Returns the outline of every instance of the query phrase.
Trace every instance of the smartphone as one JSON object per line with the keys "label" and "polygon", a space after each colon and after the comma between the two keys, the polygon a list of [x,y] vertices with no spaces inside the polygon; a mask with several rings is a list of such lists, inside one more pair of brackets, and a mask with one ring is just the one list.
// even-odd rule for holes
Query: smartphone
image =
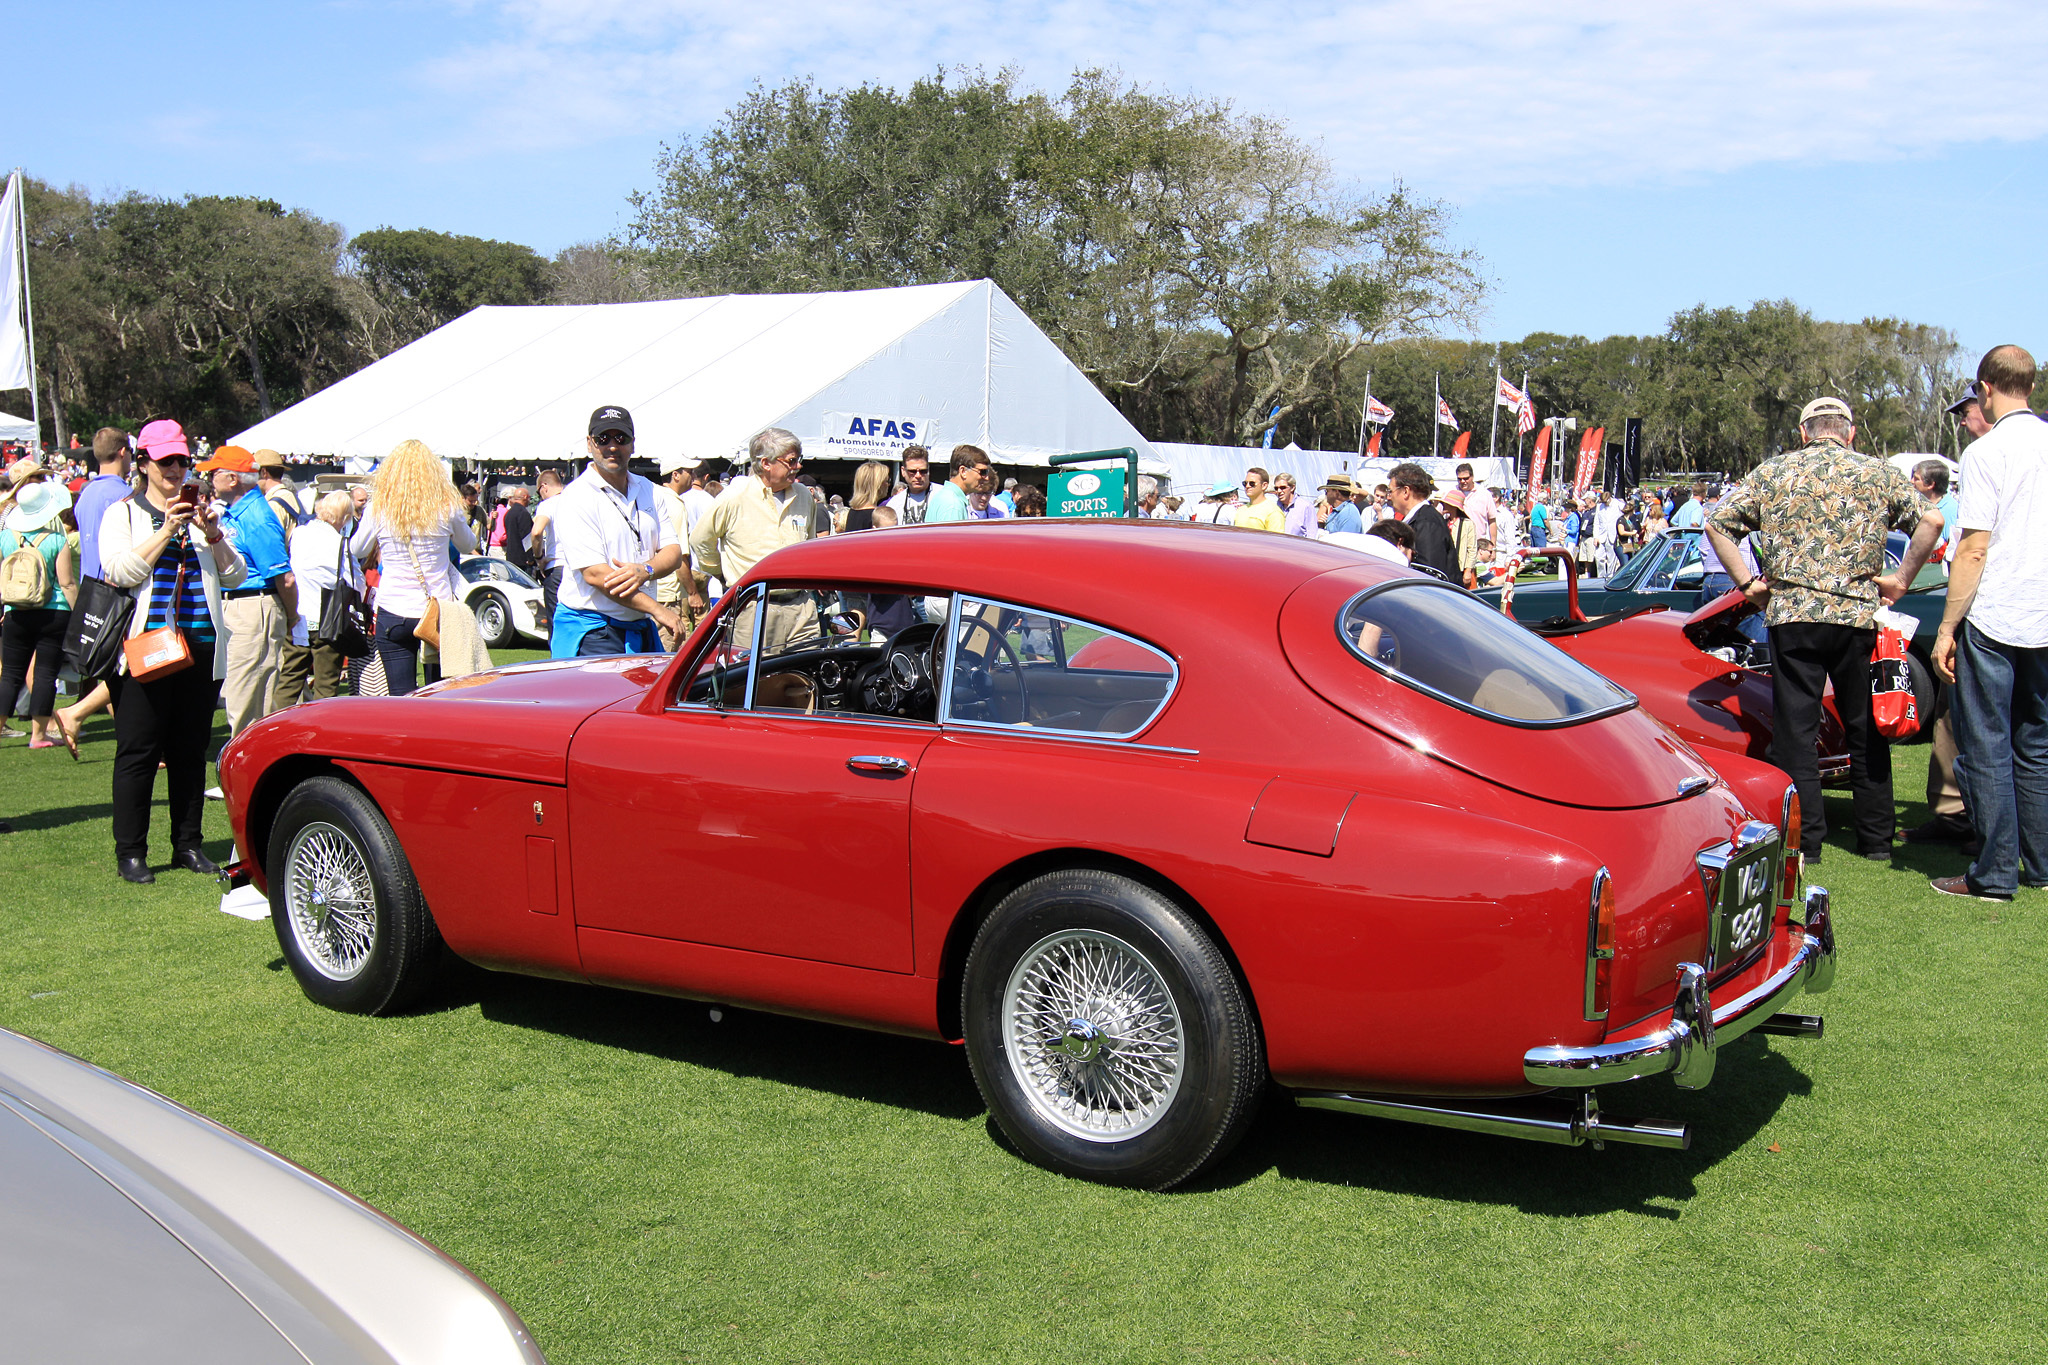
{"label": "smartphone", "polygon": [[200,489],[199,485],[196,481],[185,483],[181,486],[176,499],[179,504],[190,507],[196,505]]}

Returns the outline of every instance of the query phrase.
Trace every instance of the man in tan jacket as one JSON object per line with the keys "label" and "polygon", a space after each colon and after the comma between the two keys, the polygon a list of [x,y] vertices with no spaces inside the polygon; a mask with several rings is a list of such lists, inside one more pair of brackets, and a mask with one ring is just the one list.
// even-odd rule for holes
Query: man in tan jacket
{"label": "man in tan jacket", "polygon": [[[752,473],[731,483],[689,534],[689,548],[701,573],[732,585],[774,550],[812,538],[816,522],[816,503],[809,490],[795,481],[803,461],[800,440],[789,431],[772,427],[755,435],[748,445]],[[761,649],[773,656],[818,635],[817,614],[809,594],[796,589],[769,593]],[[735,620],[734,641],[743,646],[751,639],[754,625],[751,605]]]}

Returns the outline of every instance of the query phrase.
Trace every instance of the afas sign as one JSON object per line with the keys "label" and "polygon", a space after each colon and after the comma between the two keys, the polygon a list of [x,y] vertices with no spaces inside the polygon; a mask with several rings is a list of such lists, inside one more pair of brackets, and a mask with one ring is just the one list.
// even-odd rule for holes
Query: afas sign
{"label": "afas sign", "polygon": [[933,439],[933,424],[922,416],[880,413],[825,413],[822,443],[838,448],[839,453],[894,460],[899,458],[903,447],[911,444],[930,445]]}

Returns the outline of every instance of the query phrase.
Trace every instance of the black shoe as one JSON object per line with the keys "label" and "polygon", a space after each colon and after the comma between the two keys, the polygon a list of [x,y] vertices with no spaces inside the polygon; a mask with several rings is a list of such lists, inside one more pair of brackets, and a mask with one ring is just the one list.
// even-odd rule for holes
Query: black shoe
{"label": "black shoe", "polygon": [[210,876],[217,876],[222,869],[197,849],[186,849],[174,853],[171,866]]}
{"label": "black shoe", "polygon": [[120,876],[131,883],[140,884],[153,884],[156,880],[145,859],[138,857],[117,857],[117,868]]}
{"label": "black shoe", "polygon": [[1889,864],[1894,857],[1890,850],[1860,852],[1859,856],[1867,860]]}
{"label": "black shoe", "polygon": [[1814,865],[1821,861],[1823,849],[1817,848],[1809,852],[1802,851],[1801,856],[1803,864],[1809,866]]}
{"label": "black shoe", "polygon": [[1960,816],[1936,815],[1918,826],[1903,832],[1904,842],[1918,844],[1963,844],[1975,838],[1971,822]]}

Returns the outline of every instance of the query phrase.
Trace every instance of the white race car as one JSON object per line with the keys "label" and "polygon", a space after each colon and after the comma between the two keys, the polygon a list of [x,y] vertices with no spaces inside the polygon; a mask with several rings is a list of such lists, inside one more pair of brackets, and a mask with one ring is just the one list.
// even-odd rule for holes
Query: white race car
{"label": "white race car", "polygon": [[543,644],[549,640],[550,623],[545,613],[543,588],[529,574],[504,560],[479,556],[465,558],[456,566],[464,581],[464,599],[476,615],[483,644],[494,649],[514,647],[522,636]]}

